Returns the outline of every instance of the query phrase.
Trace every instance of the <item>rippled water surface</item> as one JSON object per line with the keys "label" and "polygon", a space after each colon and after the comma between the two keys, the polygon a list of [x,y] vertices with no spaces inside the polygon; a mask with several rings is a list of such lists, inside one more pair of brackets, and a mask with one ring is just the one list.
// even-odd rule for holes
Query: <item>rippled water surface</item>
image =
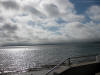
{"label": "rippled water surface", "polygon": [[57,62],[69,57],[74,56],[86,55],[91,54],[100,53],[100,44],[69,44],[67,45],[47,45],[31,46],[16,47],[12,46],[14,47],[1,47],[0,50],[0,69],[4,69],[5,71],[9,71],[22,70],[28,68],[35,67],[47,64],[52,64],[57,63]]}

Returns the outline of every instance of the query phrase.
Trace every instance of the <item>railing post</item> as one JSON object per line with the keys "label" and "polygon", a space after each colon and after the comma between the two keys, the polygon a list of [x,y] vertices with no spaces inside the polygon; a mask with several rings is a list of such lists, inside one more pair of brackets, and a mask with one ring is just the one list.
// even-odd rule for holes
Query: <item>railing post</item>
{"label": "railing post", "polygon": [[68,66],[72,65],[71,64],[71,60],[72,59],[68,58]]}
{"label": "railing post", "polygon": [[96,62],[100,62],[100,55],[97,55],[96,58]]}

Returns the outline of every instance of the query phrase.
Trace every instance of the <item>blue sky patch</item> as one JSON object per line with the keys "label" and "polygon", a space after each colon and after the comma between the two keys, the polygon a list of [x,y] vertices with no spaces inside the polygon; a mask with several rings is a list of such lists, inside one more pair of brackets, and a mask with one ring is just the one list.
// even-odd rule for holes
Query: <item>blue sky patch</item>
{"label": "blue sky patch", "polygon": [[70,0],[74,5],[77,12],[77,14],[84,14],[85,12],[90,6],[95,5],[100,5],[100,0]]}
{"label": "blue sky patch", "polygon": [[61,18],[58,18],[56,21],[56,23],[61,24],[66,23],[68,23]]}

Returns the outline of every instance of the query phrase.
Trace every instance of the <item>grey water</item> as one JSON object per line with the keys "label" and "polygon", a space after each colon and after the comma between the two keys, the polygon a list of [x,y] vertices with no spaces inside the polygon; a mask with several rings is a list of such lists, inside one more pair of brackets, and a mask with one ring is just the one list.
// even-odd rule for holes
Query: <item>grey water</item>
{"label": "grey water", "polygon": [[2,69],[6,71],[16,71],[23,70],[29,68],[38,67],[36,66],[40,67],[42,65],[46,65],[58,63],[60,61],[69,57],[78,56],[87,55],[99,53],[98,54],[100,53],[100,43],[88,43],[86,44],[66,44],[50,45],[44,45],[28,46],[17,46],[1,47],[0,50],[0,70]]}

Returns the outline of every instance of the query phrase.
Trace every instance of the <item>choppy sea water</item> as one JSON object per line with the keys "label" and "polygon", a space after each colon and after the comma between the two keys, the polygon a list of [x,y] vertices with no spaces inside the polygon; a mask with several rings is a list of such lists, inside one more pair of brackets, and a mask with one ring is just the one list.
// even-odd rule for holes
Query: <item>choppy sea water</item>
{"label": "choppy sea water", "polygon": [[87,55],[99,53],[98,54],[100,53],[100,44],[98,43],[89,43],[87,44],[71,44],[55,45],[45,45],[29,46],[25,46],[21,47],[17,46],[10,47],[12,46],[6,47],[1,47],[0,50],[0,70],[4,69],[2,70],[7,71],[17,71],[24,70],[28,68],[39,67],[41,67],[41,65],[45,65],[54,64],[58,63],[58,62],[63,60],[64,59],[69,58],[67,57],[78,56]]}

